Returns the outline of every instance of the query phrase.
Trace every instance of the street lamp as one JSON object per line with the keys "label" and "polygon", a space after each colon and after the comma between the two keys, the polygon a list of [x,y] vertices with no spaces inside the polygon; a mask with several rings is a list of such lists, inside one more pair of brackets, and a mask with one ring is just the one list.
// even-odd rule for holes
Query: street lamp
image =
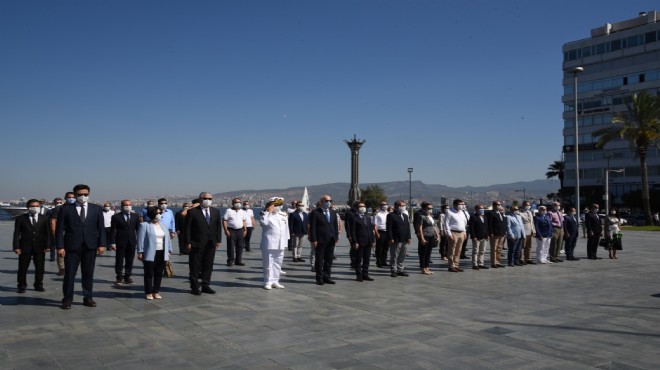
{"label": "street lamp", "polygon": [[410,210],[409,209],[409,214],[412,215],[412,178],[413,168],[408,168],[407,170],[409,174],[409,201],[408,206]]}
{"label": "street lamp", "polygon": [[515,190],[515,192],[523,192],[523,201],[526,201],[527,200],[526,195],[526,188],[521,189]]}
{"label": "street lamp", "polygon": [[576,67],[573,69],[574,85],[574,114],[575,136],[574,140],[575,144],[575,160],[576,182],[576,189],[575,193],[576,197],[576,209],[579,213],[580,209],[580,191],[579,156],[579,139],[578,116],[578,82],[577,75],[585,70],[583,67]]}
{"label": "street lamp", "polygon": [[610,205],[609,196],[609,172],[614,172],[619,173],[624,172],[624,169],[611,169],[607,168],[605,171],[605,193],[603,197],[605,201],[605,211],[606,217],[609,217],[609,203]]}

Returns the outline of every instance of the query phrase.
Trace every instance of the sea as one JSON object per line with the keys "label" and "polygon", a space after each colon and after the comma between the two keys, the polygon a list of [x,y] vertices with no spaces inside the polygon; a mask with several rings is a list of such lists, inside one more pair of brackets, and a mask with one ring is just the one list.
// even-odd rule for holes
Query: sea
{"label": "sea", "polygon": [[[0,210],[0,221],[9,221],[13,220],[13,217],[9,214],[1,209]],[[259,218],[259,215],[263,208],[252,208],[253,212],[255,216],[255,220]],[[179,207],[173,207],[169,209],[175,214],[181,210],[181,208]],[[227,208],[225,207],[219,207],[221,215],[224,215],[224,213]],[[136,212],[140,212],[138,211],[142,209],[141,207],[135,209]]]}

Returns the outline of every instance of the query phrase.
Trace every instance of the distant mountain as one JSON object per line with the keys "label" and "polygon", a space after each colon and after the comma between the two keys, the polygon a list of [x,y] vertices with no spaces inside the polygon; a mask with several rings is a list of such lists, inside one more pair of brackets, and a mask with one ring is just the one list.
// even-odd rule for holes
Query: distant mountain
{"label": "distant mountain", "polygon": [[[467,186],[457,188],[434,184],[426,184],[420,181],[412,181],[412,194],[413,202],[429,201],[433,203],[440,203],[445,199],[449,202],[456,198],[461,198],[469,204],[488,203],[496,199],[508,202],[515,200],[522,201],[523,195],[528,199],[538,200],[541,198],[545,199],[546,194],[556,192],[559,187],[558,181],[544,180],[531,181],[476,187]],[[214,198],[219,202],[228,203],[232,197],[238,196],[244,199],[248,198],[256,202],[275,196],[284,197],[286,201],[296,200],[301,198],[304,190],[303,186],[281,189],[243,190],[219,193],[214,194]],[[350,185],[344,182],[307,186],[311,201],[315,201],[326,193],[331,196],[337,204],[346,204]],[[409,181],[396,181],[381,183],[367,183],[359,185],[363,189],[370,185],[378,185],[383,189],[390,202],[400,199],[408,201],[409,193]]]}

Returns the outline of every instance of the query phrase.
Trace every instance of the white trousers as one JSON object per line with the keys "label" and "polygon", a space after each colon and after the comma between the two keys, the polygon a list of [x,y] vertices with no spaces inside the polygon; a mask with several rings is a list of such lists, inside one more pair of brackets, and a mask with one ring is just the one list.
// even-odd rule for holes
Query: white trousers
{"label": "white trousers", "polygon": [[263,273],[264,284],[271,284],[279,281],[281,269],[282,264],[284,256],[284,250],[274,249],[269,249],[261,248],[262,255],[262,259]]}
{"label": "white trousers", "polygon": [[547,261],[548,253],[550,245],[552,238],[546,238],[538,239],[537,237],[537,246],[536,250],[537,254],[537,261],[538,263],[545,262]]}

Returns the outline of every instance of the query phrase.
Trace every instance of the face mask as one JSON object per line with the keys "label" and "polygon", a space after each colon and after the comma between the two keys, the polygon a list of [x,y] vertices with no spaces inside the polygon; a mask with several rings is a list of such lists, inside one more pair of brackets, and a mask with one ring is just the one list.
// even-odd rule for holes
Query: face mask
{"label": "face mask", "polygon": [[328,209],[330,208],[332,203],[330,202],[324,202],[324,206],[327,210]]}
{"label": "face mask", "polygon": [[434,210],[430,209],[426,211],[426,214],[430,216],[433,215],[433,211]]}
{"label": "face mask", "polygon": [[380,207],[380,210],[383,211],[387,211],[387,205],[384,205]]}
{"label": "face mask", "polygon": [[531,210],[531,206],[525,206],[525,210]]}
{"label": "face mask", "polygon": [[407,209],[403,209],[401,213],[407,215],[408,215],[408,210]]}
{"label": "face mask", "polygon": [[240,209],[241,207],[241,203],[234,203],[234,205],[233,205],[235,209]]}
{"label": "face mask", "polygon": [[541,215],[545,215],[546,211],[539,211],[538,213]]}
{"label": "face mask", "polygon": [[617,214],[616,213],[616,211],[612,210],[611,213],[613,215]]}
{"label": "face mask", "polygon": [[124,205],[123,210],[125,213],[130,213],[132,210],[132,206],[125,206]]}
{"label": "face mask", "polygon": [[464,210],[465,209],[465,205],[459,205],[459,209],[458,207],[459,210]]}
{"label": "face mask", "polygon": [[161,214],[157,214],[154,218],[154,220],[158,222],[159,221],[162,219],[162,215]]}
{"label": "face mask", "polygon": [[599,209],[600,208],[594,208],[591,210],[595,213],[598,213]]}
{"label": "face mask", "polygon": [[40,207],[29,207],[28,212],[32,215],[39,213],[40,209]]}
{"label": "face mask", "polygon": [[361,214],[365,214],[366,212],[366,207],[360,207],[358,210],[359,213]]}
{"label": "face mask", "polygon": [[479,212],[480,215],[484,215],[485,213],[485,209],[480,209]]}
{"label": "face mask", "polygon": [[303,212],[304,211],[304,207],[300,206],[302,207],[298,207],[297,209],[299,212]]}
{"label": "face mask", "polygon": [[76,199],[78,202],[79,203],[84,204],[88,202],[89,196],[81,195],[79,196],[77,196]]}
{"label": "face mask", "polygon": [[571,217],[572,216],[575,216],[576,214],[576,212],[570,212]]}
{"label": "face mask", "polygon": [[162,203],[164,204],[160,204],[159,207],[162,210],[166,210],[168,206],[168,204],[166,203]]}
{"label": "face mask", "polygon": [[276,213],[280,213],[282,208],[281,206],[275,206],[273,210]]}
{"label": "face mask", "polygon": [[245,205],[242,207],[246,210],[250,209],[250,205]]}
{"label": "face mask", "polygon": [[513,213],[516,215],[519,215],[520,213],[520,211],[519,210],[515,210]]}
{"label": "face mask", "polygon": [[208,208],[209,206],[210,208],[212,204],[212,200],[210,199],[204,199],[202,202],[202,206]]}
{"label": "face mask", "polygon": [[66,203],[68,204],[72,204],[76,202],[76,198],[66,198]]}
{"label": "face mask", "polygon": [[405,206],[399,206],[397,209],[398,212],[403,213],[405,212]]}
{"label": "face mask", "polygon": [[104,211],[106,212],[110,211],[110,207],[104,207]]}

